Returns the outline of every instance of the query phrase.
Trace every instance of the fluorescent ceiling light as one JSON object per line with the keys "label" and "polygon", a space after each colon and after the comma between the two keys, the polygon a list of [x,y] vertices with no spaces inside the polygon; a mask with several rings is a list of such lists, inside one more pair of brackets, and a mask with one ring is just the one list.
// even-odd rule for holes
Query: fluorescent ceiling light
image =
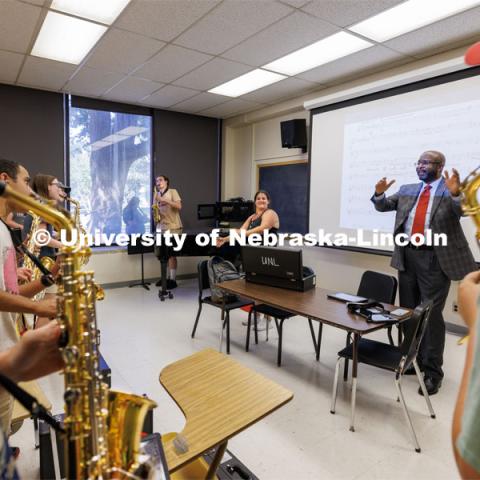
{"label": "fluorescent ceiling light", "polygon": [[263,68],[288,75],[294,75],[327,63],[337,59],[372,46],[373,44],[354,35],[341,31],[323,39],[313,44],[291,53],[272,62],[263,66]]}
{"label": "fluorescent ceiling light", "polygon": [[232,97],[236,97],[250,92],[274,83],[286,78],[285,76],[259,69],[256,69],[252,71],[214,88],[207,91],[211,93]]}
{"label": "fluorescent ceiling light", "polygon": [[53,12],[48,12],[44,22],[41,28],[31,53],[32,55],[62,62],[75,64],[79,64],[106,31],[107,27]]}
{"label": "fluorescent ceiling light", "polygon": [[480,0],[409,0],[405,2],[354,25],[348,29],[378,42],[382,42],[461,12],[480,4]]}
{"label": "fluorescent ceiling light", "polygon": [[129,2],[131,0],[53,0],[50,8],[81,17],[89,19],[110,25],[122,11]]}

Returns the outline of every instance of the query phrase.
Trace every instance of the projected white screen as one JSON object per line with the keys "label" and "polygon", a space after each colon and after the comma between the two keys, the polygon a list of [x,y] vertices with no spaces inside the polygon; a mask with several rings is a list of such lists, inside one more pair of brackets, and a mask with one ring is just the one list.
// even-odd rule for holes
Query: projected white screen
{"label": "projected white screen", "polygon": [[[332,233],[346,233],[352,241],[357,229],[364,229],[364,240],[372,240],[372,231],[393,232],[395,212],[381,213],[376,211],[370,199],[377,181],[384,176],[395,181],[386,194],[394,194],[402,184],[419,183],[414,165],[424,150],[438,150],[444,153],[447,159],[446,168],[450,173],[452,167],[456,168],[463,178],[480,164],[480,78],[477,76],[326,112],[314,114],[312,121],[311,181],[310,196],[310,232],[317,232],[319,228]],[[475,231],[472,220],[466,217],[461,222],[476,259],[480,262],[480,252],[475,239]],[[393,248],[372,245],[368,247],[389,250]]]}

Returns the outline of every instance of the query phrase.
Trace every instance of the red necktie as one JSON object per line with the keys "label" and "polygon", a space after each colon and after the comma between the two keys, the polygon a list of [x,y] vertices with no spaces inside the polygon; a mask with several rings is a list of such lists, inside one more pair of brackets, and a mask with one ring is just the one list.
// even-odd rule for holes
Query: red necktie
{"label": "red necktie", "polygon": [[421,194],[417,205],[413,223],[411,235],[418,233],[424,235],[426,215],[428,207],[430,197],[430,193],[431,185],[426,185],[426,186]]}

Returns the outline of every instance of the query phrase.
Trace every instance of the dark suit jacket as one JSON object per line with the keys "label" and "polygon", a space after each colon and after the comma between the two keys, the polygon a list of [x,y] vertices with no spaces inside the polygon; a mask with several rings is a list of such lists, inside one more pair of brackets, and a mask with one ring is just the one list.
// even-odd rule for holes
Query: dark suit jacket
{"label": "dark suit jacket", "polygon": [[[447,237],[447,246],[434,247],[440,266],[447,277],[452,280],[460,280],[468,273],[477,269],[473,256],[460,224],[460,219],[462,215],[462,211],[460,203],[453,200],[443,179],[442,179],[436,190],[430,217],[430,228],[433,234],[438,233],[445,233]],[[398,192],[391,196],[382,198],[373,202],[377,211],[389,211],[396,210],[394,234],[404,233],[404,226],[422,188],[422,183],[402,185]],[[404,260],[404,248],[395,245],[391,263],[392,267],[401,271],[405,271]]]}

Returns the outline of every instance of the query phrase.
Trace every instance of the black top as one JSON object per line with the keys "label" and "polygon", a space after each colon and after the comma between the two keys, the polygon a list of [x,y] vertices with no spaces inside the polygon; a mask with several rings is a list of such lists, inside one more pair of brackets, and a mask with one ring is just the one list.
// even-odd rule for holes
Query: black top
{"label": "black top", "polygon": [[[251,230],[252,229],[260,226],[262,221],[262,217],[263,215],[267,210],[264,211],[259,217],[253,220],[251,220],[248,226],[247,230]],[[274,227],[270,227],[272,228],[268,229],[269,233],[272,233],[277,234],[278,232],[278,228]]]}

